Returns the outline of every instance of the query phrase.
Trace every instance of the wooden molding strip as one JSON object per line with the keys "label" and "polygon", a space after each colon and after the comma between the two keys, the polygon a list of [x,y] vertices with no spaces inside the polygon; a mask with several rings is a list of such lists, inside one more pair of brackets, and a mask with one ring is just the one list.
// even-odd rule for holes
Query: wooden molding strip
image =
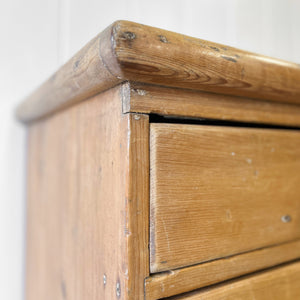
{"label": "wooden molding strip", "polygon": [[300,257],[300,240],[249,252],[189,267],[167,272],[160,274],[151,276],[145,280],[145,292],[147,300],[153,300],[171,296],[187,292],[226,280],[280,264],[286,262],[294,260]]}
{"label": "wooden molding strip", "polygon": [[[279,103],[263,100],[252,99],[243,97],[232,96],[192,90],[180,89],[137,83],[123,84],[123,113],[133,112],[164,115],[181,117],[202,118],[229,121],[234,121],[263,124],[269,124],[287,126],[300,126],[300,106],[295,104]],[[126,90],[130,87],[130,91]]]}
{"label": "wooden molding strip", "polygon": [[32,121],[89,97],[114,86],[123,81],[135,81],[172,87],[198,90],[280,102],[300,104],[300,66],[296,64],[255,54],[230,47],[147,26],[125,21],[117,21],[90,42],[20,105],[17,111],[17,117],[24,122]]}
{"label": "wooden molding strip", "polygon": [[300,278],[300,261],[298,260],[290,263],[278,266],[239,278],[209,287],[188,293],[168,298],[168,300],[205,300],[226,299],[261,300],[270,299],[274,300],[291,299],[300,299],[300,290],[299,286]]}

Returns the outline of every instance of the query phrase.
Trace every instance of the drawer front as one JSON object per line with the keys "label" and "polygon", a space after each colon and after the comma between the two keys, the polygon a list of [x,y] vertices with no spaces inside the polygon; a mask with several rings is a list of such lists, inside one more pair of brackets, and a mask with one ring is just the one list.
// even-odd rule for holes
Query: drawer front
{"label": "drawer front", "polygon": [[300,263],[299,262],[277,268],[254,275],[251,275],[244,278],[227,283],[211,288],[204,289],[201,291],[188,294],[183,296],[178,296],[171,299],[192,300],[208,300],[213,299],[232,300],[236,299],[253,300],[251,299],[260,300],[264,300],[268,299],[277,300],[289,300],[300,299]]}
{"label": "drawer front", "polygon": [[152,123],[150,129],[150,267],[152,273],[195,264],[289,241],[300,238],[300,131],[291,130],[246,128]]}

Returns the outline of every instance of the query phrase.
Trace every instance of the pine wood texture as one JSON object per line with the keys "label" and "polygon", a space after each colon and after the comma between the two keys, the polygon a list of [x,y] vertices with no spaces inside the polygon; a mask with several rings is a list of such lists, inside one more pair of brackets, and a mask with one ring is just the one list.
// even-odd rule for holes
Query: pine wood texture
{"label": "pine wood texture", "polygon": [[145,284],[146,300],[154,300],[172,296],[192,291],[204,287],[237,277],[263,269],[275,266],[293,260],[298,259],[300,255],[300,241],[298,241],[287,243],[280,245],[257,250],[205,263],[196,265],[189,267],[153,275],[146,279]]}
{"label": "pine wood texture", "polygon": [[267,129],[171,124],[151,124],[150,138],[150,268],[152,273],[173,269],[281,243],[300,238],[300,203],[299,199],[300,187],[300,131]]}
{"label": "pine wood texture", "polygon": [[[27,300],[94,300],[98,299],[153,300],[183,294],[177,299],[248,299],[251,295],[263,300],[271,288],[275,299],[300,299],[298,286],[294,283],[300,280],[300,262],[235,280],[234,278],[300,258],[300,129],[300,77],[300,66],[295,64],[152,27],[126,21],[117,21],[98,35],[25,100],[17,109],[17,118],[28,125],[28,148],[26,294]],[[201,118],[263,124],[274,124],[289,128],[276,129],[173,124],[167,119],[154,117],[149,114],[187,118]],[[227,280],[233,280],[222,285],[207,287]],[[154,123],[164,119],[164,123]]]}
{"label": "pine wood texture", "polygon": [[144,278],[149,275],[148,259],[148,209],[149,195],[148,168],[147,160],[148,150],[148,116],[141,116],[137,119],[130,114],[122,115],[120,99],[120,86],[60,113],[33,124],[29,128],[28,177],[27,252],[26,296],[28,300],[105,299],[144,299]]}
{"label": "pine wood texture", "polygon": [[47,80],[29,96],[24,102],[20,104],[16,111],[17,118],[23,122],[27,123],[41,118],[86,99],[112,87],[113,87],[122,81],[111,74],[107,69],[101,57],[99,48],[105,31],[93,39]]}
{"label": "pine wood texture", "polygon": [[300,262],[297,262],[280,267],[244,278],[240,279],[218,286],[212,288],[208,288],[202,291],[196,292],[189,295],[184,295],[172,298],[172,299],[183,300],[205,300],[220,299],[224,300],[228,299],[233,300],[237,299],[252,300],[252,299],[259,300],[271,299],[274,300],[285,300],[300,299]]}
{"label": "pine wood texture", "polygon": [[129,151],[128,164],[127,168],[128,172],[126,186],[127,190],[126,195],[127,202],[125,207],[127,210],[125,217],[128,223],[126,229],[128,253],[128,273],[126,273],[128,282],[128,288],[125,298],[134,300],[139,299],[144,299],[144,280],[149,274],[149,206],[149,152],[149,119],[148,115],[134,114],[129,114],[129,129],[127,133],[129,137]]}
{"label": "pine wood texture", "polygon": [[24,122],[29,122],[54,112],[114,86],[123,81],[135,81],[179,88],[192,89],[217,93],[288,103],[300,104],[300,68],[297,64],[279,60],[221,45],[156,28],[125,21],[117,21],[105,30],[80,51],[26,100],[17,110],[17,117]]}
{"label": "pine wood texture", "polygon": [[124,99],[123,112],[136,112],[150,114],[152,113],[162,115],[212,119],[231,121],[235,121],[288,126],[300,126],[300,106],[292,104],[280,103],[258,100],[242,97],[238,97],[198,91],[192,90],[168,88],[159,86],[136,83],[132,83],[126,87],[131,89],[126,92],[129,96]]}

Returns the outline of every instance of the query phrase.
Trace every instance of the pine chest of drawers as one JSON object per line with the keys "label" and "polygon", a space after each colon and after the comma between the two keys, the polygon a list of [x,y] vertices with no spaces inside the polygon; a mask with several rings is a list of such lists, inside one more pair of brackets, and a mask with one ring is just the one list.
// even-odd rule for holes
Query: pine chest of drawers
{"label": "pine chest of drawers", "polygon": [[169,297],[178,299],[300,299],[300,65],[265,57],[229,47],[126,21],[118,21],[110,26],[81,50],[25,101],[17,110],[18,118],[28,125],[27,242],[26,294],[28,300],[79,299],[161,299]]}

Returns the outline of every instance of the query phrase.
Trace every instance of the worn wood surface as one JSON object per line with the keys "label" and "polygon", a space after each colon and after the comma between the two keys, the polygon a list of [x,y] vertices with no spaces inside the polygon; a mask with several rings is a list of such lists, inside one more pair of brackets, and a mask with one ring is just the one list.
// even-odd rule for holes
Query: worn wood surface
{"label": "worn wood surface", "polygon": [[149,116],[140,114],[129,115],[129,155],[127,168],[128,172],[126,187],[127,187],[126,197],[127,201],[126,203],[127,213],[125,217],[127,219],[126,236],[127,234],[128,260],[128,284],[129,288],[127,292],[128,298],[133,300],[144,299],[144,280],[149,274]]}
{"label": "worn wood surface", "polygon": [[179,88],[190,89],[282,102],[300,104],[300,69],[299,65],[240,50],[230,47],[147,26],[125,21],[117,21],[99,35],[80,51],[29,97],[17,110],[17,115],[20,120],[27,122],[35,120],[114,86],[122,81],[135,81]]}
{"label": "worn wood surface", "polygon": [[256,274],[211,288],[207,288],[202,291],[197,292],[172,298],[170,299],[193,300],[226,299],[231,300],[238,299],[253,300],[251,299],[260,300],[270,299],[275,300],[285,300],[300,299],[300,261],[294,263]]}
{"label": "worn wood surface", "polygon": [[254,272],[261,269],[272,267],[276,265],[296,259],[300,257],[300,240],[272,247],[256,250],[250,252],[212,261],[205,263],[196,265],[151,276],[145,280],[146,298],[148,300],[153,300],[176,295],[188,292],[220,282]]}
{"label": "worn wood surface", "polygon": [[289,126],[300,126],[300,106],[292,104],[279,103],[232,96],[184,89],[177,89],[145,84],[136,83],[132,83],[126,88],[130,88],[130,91],[125,92],[130,96],[124,99],[123,108],[123,112],[137,112],[151,114],[151,113],[163,115],[213,119],[231,121],[238,121],[265,124],[269,124]]}
{"label": "worn wood surface", "polygon": [[248,128],[153,123],[150,128],[150,267],[152,273],[195,264],[300,238],[300,203],[299,199],[300,187],[300,131]]}
{"label": "worn wood surface", "polygon": [[142,116],[136,121],[130,114],[122,115],[120,97],[120,88],[117,87],[60,113],[29,126],[28,183],[27,248],[26,296],[28,300],[105,299],[144,299],[144,278],[149,274],[148,261],[148,246],[147,242],[148,212],[145,208],[148,204],[148,168],[147,159],[148,139],[147,116]]}
{"label": "worn wood surface", "polygon": [[36,120],[69,106],[93,96],[118,84],[122,80],[112,75],[106,67],[101,57],[99,48],[106,31],[103,31],[78,52],[73,57],[38,88],[22,103],[18,106],[16,113],[18,119],[24,122],[28,122]]}
{"label": "worn wood surface", "polygon": [[160,29],[129,22],[122,21],[115,24],[111,31],[114,45],[114,51],[103,58],[111,72],[117,76],[121,73],[123,77],[130,80],[169,86],[211,91],[221,93],[287,102],[299,103],[300,65],[275,59],[226,46],[194,38]]}

